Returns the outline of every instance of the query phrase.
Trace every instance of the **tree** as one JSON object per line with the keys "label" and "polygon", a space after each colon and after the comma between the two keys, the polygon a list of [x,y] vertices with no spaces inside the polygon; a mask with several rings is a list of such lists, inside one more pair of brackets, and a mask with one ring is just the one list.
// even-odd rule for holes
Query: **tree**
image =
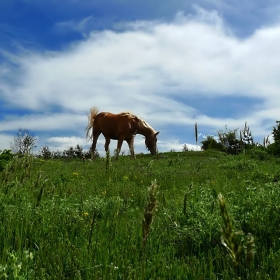
{"label": "tree", "polygon": [[271,144],[267,146],[267,149],[269,153],[275,156],[280,156],[280,121],[276,121],[277,126],[273,128],[272,134],[274,139],[274,143]]}
{"label": "tree", "polygon": [[280,141],[280,121],[276,121],[277,125],[276,127],[273,127],[273,131],[272,132],[275,143],[276,141]]}
{"label": "tree", "polygon": [[224,131],[220,130],[218,132],[219,141],[225,148],[227,153],[230,154],[239,154],[241,150],[241,140],[237,138],[237,134],[238,128],[231,130],[226,127],[228,126],[225,126],[225,130]]}
{"label": "tree", "polygon": [[75,154],[78,158],[82,158],[83,156],[83,149],[78,143],[74,150]]}
{"label": "tree", "polygon": [[244,129],[242,130],[240,130],[240,143],[242,150],[243,148],[244,153],[252,147],[255,146],[253,137],[251,132],[249,126],[247,126],[247,122],[245,122]]}
{"label": "tree", "polygon": [[4,169],[7,163],[13,158],[13,153],[12,155],[11,150],[7,150],[1,151],[0,149],[0,172]]}
{"label": "tree", "polygon": [[207,150],[211,149],[214,150],[223,151],[223,152],[225,151],[225,147],[220,143],[215,140],[213,136],[207,135],[205,140],[201,141],[202,146],[201,147],[202,150]]}
{"label": "tree", "polygon": [[[92,151],[92,149],[91,146],[87,152],[84,152],[84,155],[86,159],[91,159],[92,155],[91,149]],[[95,149],[94,156],[94,158],[100,158],[100,154],[98,153],[97,149]]]}
{"label": "tree", "polygon": [[39,152],[40,152],[40,157],[41,155],[44,159],[48,159],[52,157],[52,155],[51,151],[50,151],[48,146],[43,146],[45,147],[41,148]]}
{"label": "tree", "polygon": [[74,148],[72,147],[71,146],[68,150],[64,150],[63,154],[64,156],[65,157],[72,158],[76,157]]}
{"label": "tree", "polygon": [[52,153],[52,157],[55,158],[61,158],[63,154],[61,151],[57,150],[57,151]]}
{"label": "tree", "polygon": [[182,152],[187,152],[188,150],[187,144],[183,144],[182,147]]}
{"label": "tree", "polygon": [[26,153],[30,153],[33,148],[36,147],[35,143],[36,145],[37,138],[36,138],[26,129],[19,129],[19,130],[14,138],[14,142],[10,144],[11,149],[14,154],[18,154],[22,155]]}

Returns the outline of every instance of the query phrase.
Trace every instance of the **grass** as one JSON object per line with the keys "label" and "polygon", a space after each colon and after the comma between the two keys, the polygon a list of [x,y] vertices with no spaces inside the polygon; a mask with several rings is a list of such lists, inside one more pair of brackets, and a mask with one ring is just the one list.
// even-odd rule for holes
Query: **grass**
{"label": "grass", "polygon": [[280,244],[279,239],[280,217],[280,193],[279,182],[280,166],[277,160],[259,160],[246,155],[228,156],[218,153],[190,152],[158,154],[155,158],[148,155],[138,155],[136,161],[122,155],[117,162],[110,158],[84,162],[80,160],[43,160],[30,157],[16,158],[11,161],[0,174],[0,222],[0,279],[259,279],[280,279]]}

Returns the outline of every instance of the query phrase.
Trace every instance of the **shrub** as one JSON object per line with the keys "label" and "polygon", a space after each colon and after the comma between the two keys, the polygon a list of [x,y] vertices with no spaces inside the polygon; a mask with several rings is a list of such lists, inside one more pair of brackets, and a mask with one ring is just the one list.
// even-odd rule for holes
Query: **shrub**
{"label": "shrub", "polygon": [[223,145],[215,140],[213,136],[208,135],[205,140],[201,141],[202,146],[201,149],[204,150],[208,150],[213,149],[211,150],[225,151],[225,149]]}
{"label": "shrub", "polygon": [[13,154],[12,154],[11,150],[7,150],[1,151],[0,149],[0,172],[4,169],[7,163],[13,158]]}
{"label": "shrub", "polygon": [[52,157],[52,154],[48,146],[44,146],[41,150],[40,148],[40,157],[41,155],[44,159],[48,159]]}
{"label": "shrub", "polygon": [[268,153],[274,156],[279,157],[280,155],[280,140],[276,140],[274,143],[270,144],[267,148]]}
{"label": "shrub", "polygon": [[266,149],[262,146],[258,147],[254,147],[256,148],[249,150],[248,155],[249,153],[250,157],[261,161],[268,160],[271,158],[271,157]]}
{"label": "shrub", "polygon": [[240,153],[241,151],[241,140],[238,139],[237,134],[238,129],[237,128],[232,130],[228,129],[227,126],[226,126],[224,131],[220,130],[218,132],[219,141],[225,148],[227,153],[229,154],[233,154],[235,155]]}

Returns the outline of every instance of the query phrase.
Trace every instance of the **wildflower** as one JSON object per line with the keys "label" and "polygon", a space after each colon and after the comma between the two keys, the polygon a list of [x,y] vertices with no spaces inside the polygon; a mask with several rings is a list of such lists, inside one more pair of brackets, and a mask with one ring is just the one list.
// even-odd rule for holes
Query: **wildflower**
{"label": "wildflower", "polygon": [[73,172],[72,175],[74,176],[78,176],[78,173],[77,172]]}
{"label": "wildflower", "polygon": [[86,217],[90,214],[88,212],[84,212],[84,216]]}

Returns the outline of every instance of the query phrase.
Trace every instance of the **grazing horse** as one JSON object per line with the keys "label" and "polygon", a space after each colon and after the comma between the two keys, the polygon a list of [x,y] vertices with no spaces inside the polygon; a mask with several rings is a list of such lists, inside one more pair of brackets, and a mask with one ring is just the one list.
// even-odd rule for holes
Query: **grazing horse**
{"label": "grazing horse", "polygon": [[[118,114],[114,114],[109,112],[99,112],[98,108],[94,107],[90,109],[90,113],[88,116],[88,124],[86,130],[86,138],[93,139],[92,148],[92,159],[94,159],[94,154],[98,137],[102,133],[105,138],[105,151],[107,152],[109,148],[110,140],[118,140],[117,147],[117,152],[116,159],[118,159],[118,155],[121,149],[122,144],[125,139],[128,144],[130,151],[132,157],[135,158],[134,147],[134,139],[136,134],[140,134],[145,136],[145,141],[146,147],[153,155],[156,154],[157,148],[156,144],[157,140],[157,136],[159,132],[157,132],[145,121],[129,112],[122,112]],[[92,128],[92,134],[89,133]]]}

